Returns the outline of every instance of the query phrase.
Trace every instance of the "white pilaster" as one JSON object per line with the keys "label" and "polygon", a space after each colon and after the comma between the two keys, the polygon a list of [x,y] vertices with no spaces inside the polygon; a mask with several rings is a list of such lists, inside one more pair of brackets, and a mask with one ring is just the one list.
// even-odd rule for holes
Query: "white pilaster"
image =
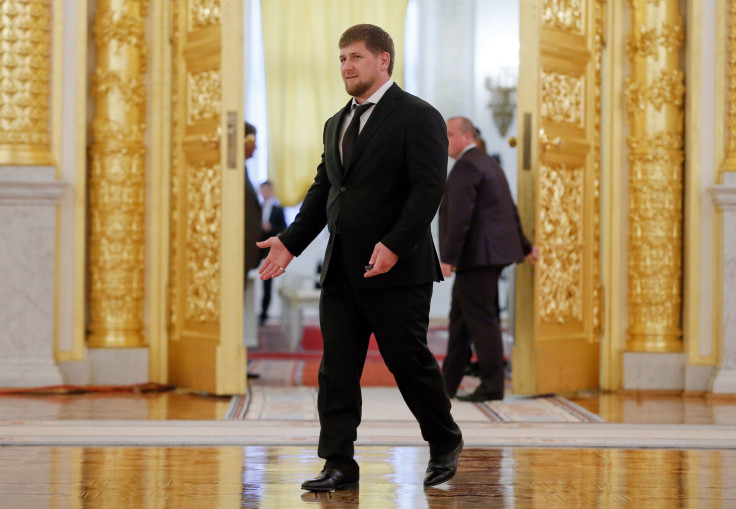
{"label": "white pilaster", "polygon": [[736,174],[727,174],[723,185],[713,186],[710,190],[715,204],[723,213],[723,243],[721,250],[723,258],[722,303],[722,363],[713,381],[712,393],[722,393],[736,394]]}
{"label": "white pilaster", "polygon": [[63,378],[53,359],[54,316],[56,209],[64,184],[55,180],[53,167],[0,167],[0,224],[2,228],[0,239],[0,343],[0,387],[28,387],[60,384]]}

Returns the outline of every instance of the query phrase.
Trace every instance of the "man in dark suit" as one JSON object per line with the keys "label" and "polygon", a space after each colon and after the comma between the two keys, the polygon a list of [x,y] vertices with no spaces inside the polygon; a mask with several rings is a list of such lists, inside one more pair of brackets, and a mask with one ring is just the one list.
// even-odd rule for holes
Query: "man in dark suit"
{"label": "man in dark suit", "polygon": [[258,245],[272,249],[259,270],[262,280],[281,275],[287,267],[327,225],[330,235],[321,274],[320,324],[325,348],[319,372],[318,408],[321,426],[318,454],[327,461],[318,477],[304,482],[301,488],[313,491],[330,491],[357,485],[360,470],[353,457],[361,411],[360,379],[371,333],[375,334],[380,351],[406,402],[419,423],[423,438],[429,443],[430,459],[424,480],[426,486],[438,485],[454,476],[463,444],[461,432],[450,414],[451,405],[444,388],[441,371],[426,342],[432,285],[443,277],[429,228],[444,191],[447,159],[446,129],[439,113],[429,104],[401,90],[390,78],[394,61],[393,41],[385,31],[373,25],[354,25],[343,34],[339,42],[342,79],[352,100],[325,124],[323,136],[324,152],[314,180],[293,223],[281,234]]}
{"label": "man in dark suit", "polygon": [[[265,239],[283,232],[287,226],[283,209],[278,203],[273,193],[273,189],[270,181],[266,181],[261,184],[259,191],[263,200],[262,205],[262,220],[263,238]],[[268,317],[268,309],[270,305],[272,293],[272,279],[263,280],[263,293],[261,307],[261,311],[259,315],[259,325],[264,325]]]}
{"label": "man in dark suit", "polygon": [[[245,259],[244,264],[246,284],[248,280],[247,274],[250,270],[256,268],[259,264],[263,256],[262,250],[258,248],[255,243],[263,239],[263,233],[261,221],[262,213],[262,209],[255,189],[248,175],[247,164],[245,170],[245,232],[244,236],[245,248]],[[256,149],[256,127],[245,121],[244,134],[244,149],[245,161],[252,158],[253,154]]]}
{"label": "man in dark suit", "polygon": [[457,396],[461,401],[501,400],[504,395],[504,361],[498,302],[498,280],[504,267],[510,264],[523,261],[525,257],[533,264],[539,254],[523,234],[517,210],[503,171],[494,159],[478,148],[474,142],[475,128],[467,118],[455,117],[447,121],[448,150],[450,156],[457,160],[448,178],[444,197],[440,209],[440,252],[443,274],[448,277],[455,271],[450,317],[448,346],[443,371],[447,393],[454,398],[459,386],[473,346],[477,355],[481,383],[473,393]]}
{"label": "man in dark suit", "polygon": [[[261,221],[262,211],[256,191],[249,177],[247,163],[245,168],[244,219],[245,223],[244,234],[244,281],[246,308],[255,310],[255,302],[251,302],[254,294],[254,281],[248,277],[248,272],[257,267],[264,256],[263,252],[255,243],[264,238]],[[256,127],[245,121],[244,126],[244,150],[245,162],[253,157],[256,147]],[[245,334],[251,334],[248,325],[251,321],[244,319]],[[248,370],[247,378],[259,378],[259,374]],[[256,335],[254,323],[252,334]],[[253,318],[255,321],[255,311],[253,311]]]}

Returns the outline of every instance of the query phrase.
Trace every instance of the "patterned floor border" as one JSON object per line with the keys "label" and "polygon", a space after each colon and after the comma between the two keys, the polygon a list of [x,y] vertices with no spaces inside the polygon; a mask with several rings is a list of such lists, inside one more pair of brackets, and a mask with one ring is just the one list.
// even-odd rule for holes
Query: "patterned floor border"
{"label": "patterned floor border", "polygon": [[[484,421],[497,423],[570,422],[605,422],[601,418],[564,398],[556,395],[549,395],[532,397],[510,395],[502,401],[491,401],[473,404],[453,401],[453,414],[458,421]],[[309,387],[278,387],[250,386],[247,394],[233,397],[224,418],[238,420],[259,420],[318,421],[316,410],[317,389]],[[404,420],[413,422],[414,418],[406,409],[398,389],[385,387],[368,387],[363,389],[363,420]]]}

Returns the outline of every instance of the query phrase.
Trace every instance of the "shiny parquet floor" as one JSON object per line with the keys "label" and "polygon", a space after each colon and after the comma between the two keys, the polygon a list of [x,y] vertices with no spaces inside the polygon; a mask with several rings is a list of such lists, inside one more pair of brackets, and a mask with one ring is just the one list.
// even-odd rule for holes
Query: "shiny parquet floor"
{"label": "shiny parquet floor", "polygon": [[[461,455],[457,477],[438,488],[423,489],[421,482],[428,458],[426,446],[359,446],[356,456],[361,466],[360,488],[326,495],[301,491],[300,482],[318,473],[322,465],[313,446],[296,443],[289,445],[201,447],[157,447],[3,446],[0,423],[0,509],[111,509],[258,508],[262,509],[321,508],[405,509],[556,508],[657,508],[736,508],[736,449],[664,449],[484,447],[467,448]],[[50,395],[0,393],[0,422],[39,421],[220,420],[228,409],[229,399],[183,390],[122,392]],[[655,393],[590,393],[564,396],[611,423],[671,425],[675,424],[736,426],[736,399],[716,399],[705,396]],[[270,380],[262,378],[250,382],[267,385]]]}
{"label": "shiny parquet floor", "polygon": [[[455,479],[438,488],[423,489],[421,482],[428,457],[425,446],[360,447],[361,483],[358,490],[318,495],[301,491],[299,484],[319,471],[322,465],[312,446],[273,446],[233,447],[102,447],[0,446],[0,508],[285,508],[304,507],[384,509],[453,508],[736,508],[736,450],[523,448],[467,448],[461,456],[459,471]],[[163,392],[30,396],[0,396],[0,421],[28,420],[221,419],[229,400],[180,390]],[[568,398],[610,422],[635,423],[736,425],[736,400],[645,393],[611,394],[589,393]]]}

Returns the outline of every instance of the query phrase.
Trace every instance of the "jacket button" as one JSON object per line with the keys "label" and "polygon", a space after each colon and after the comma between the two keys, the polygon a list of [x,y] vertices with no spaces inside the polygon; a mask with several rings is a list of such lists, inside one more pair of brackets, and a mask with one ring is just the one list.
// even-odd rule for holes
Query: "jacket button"
{"label": "jacket button", "polygon": [[345,192],[346,191],[346,187],[344,186],[340,188],[341,193],[342,192]]}

